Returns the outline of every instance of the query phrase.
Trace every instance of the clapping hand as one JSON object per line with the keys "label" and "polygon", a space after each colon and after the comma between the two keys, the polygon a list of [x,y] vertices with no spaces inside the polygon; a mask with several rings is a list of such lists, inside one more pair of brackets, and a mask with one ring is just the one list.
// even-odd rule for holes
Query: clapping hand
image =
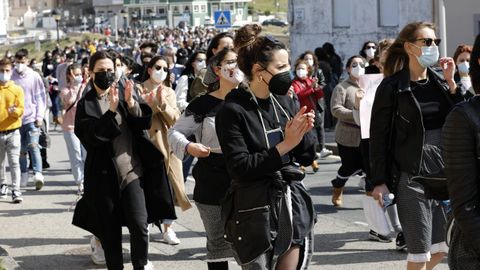
{"label": "clapping hand", "polygon": [[110,105],[109,111],[116,112],[119,102],[119,100],[118,89],[115,87],[117,86],[112,86],[109,91],[108,96],[108,97]]}
{"label": "clapping hand", "polygon": [[[124,96],[125,100],[127,103],[129,108],[131,108],[135,105],[134,104],[135,101],[133,97],[133,92],[134,84],[131,80],[127,80],[125,83],[125,92]],[[118,95],[118,92],[117,93]]]}

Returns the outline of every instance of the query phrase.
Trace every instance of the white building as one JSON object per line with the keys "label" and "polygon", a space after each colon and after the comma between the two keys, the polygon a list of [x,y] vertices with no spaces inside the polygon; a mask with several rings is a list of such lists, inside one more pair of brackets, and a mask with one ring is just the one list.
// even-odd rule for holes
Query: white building
{"label": "white building", "polygon": [[[412,21],[434,21],[436,14],[435,0],[289,0],[290,43],[293,59],[306,50],[313,50],[317,47],[321,47],[326,42],[331,42],[335,47],[337,52],[344,60],[353,55],[358,54],[364,42],[370,40],[377,41],[384,38],[395,38],[404,25]],[[473,2],[480,2],[479,0],[467,0]]]}
{"label": "white building", "polygon": [[0,1],[0,38],[6,37],[7,31],[8,20],[9,14],[9,10],[8,1]]}
{"label": "white building", "polygon": [[480,0],[468,0],[454,1],[450,0],[445,2],[446,9],[447,49],[448,55],[452,56],[455,50],[459,44],[468,44],[473,45],[476,36],[480,34]]}

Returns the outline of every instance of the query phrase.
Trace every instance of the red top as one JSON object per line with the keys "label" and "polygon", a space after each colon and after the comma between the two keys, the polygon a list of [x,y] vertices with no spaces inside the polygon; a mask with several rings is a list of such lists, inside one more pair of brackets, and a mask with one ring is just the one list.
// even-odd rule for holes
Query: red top
{"label": "red top", "polygon": [[319,85],[317,88],[313,88],[314,83],[315,83],[313,79],[309,78],[301,79],[297,77],[293,80],[292,84],[294,91],[298,96],[301,107],[307,106],[307,112],[312,110],[317,111],[317,107],[316,105],[319,99],[323,97],[324,95],[323,89]]}

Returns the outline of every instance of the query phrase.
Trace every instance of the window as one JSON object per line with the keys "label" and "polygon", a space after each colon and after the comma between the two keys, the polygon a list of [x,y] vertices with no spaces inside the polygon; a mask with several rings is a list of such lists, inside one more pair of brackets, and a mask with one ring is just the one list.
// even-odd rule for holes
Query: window
{"label": "window", "polygon": [[351,8],[352,2],[351,4],[351,0],[332,0],[333,2],[333,27],[346,28],[350,27]]}
{"label": "window", "polygon": [[184,13],[190,13],[190,7],[189,6],[185,6],[183,12]]}
{"label": "window", "polygon": [[233,11],[234,9],[234,4],[232,3],[224,3],[223,6],[223,10],[228,10]]}
{"label": "window", "polygon": [[217,4],[212,4],[211,9],[212,7],[212,13],[219,10],[219,5]]}
{"label": "window", "polygon": [[198,13],[200,9],[199,10],[199,5],[193,5],[193,11],[194,13]]}
{"label": "window", "polygon": [[237,9],[237,14],[239,15],[243,15],[243,9]]}
{"label": "window", "polygon": [[202,13],[206,13],[206,5],[200,5],[200,8]]}
{"label": "window", "polygon": [[237,5],[238,8],[243,8],[245,3],[243,2],[238,2]]}
{"label": "window", "polygon": [[178,6],[174,6],[173,9],[173,13],[179,13],[179,7]]}
{"label": "window", "polygon": [[163,6],[162,8],[158,8],[158,14],[164,15],[166,12],[166,10]]}
{"label": "window", "polygon": [[398,1],[396,0],[378,0],[379,5],[379,25],[385,27],[395,27],[399,25],[399,8]]}

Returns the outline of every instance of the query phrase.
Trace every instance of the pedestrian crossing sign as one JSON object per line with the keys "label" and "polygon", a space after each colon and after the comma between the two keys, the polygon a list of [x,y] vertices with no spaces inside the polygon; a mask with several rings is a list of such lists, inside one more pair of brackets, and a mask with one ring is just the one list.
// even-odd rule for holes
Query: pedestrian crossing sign
{"label": "pedestrian crossing sign", "polygon": [[214,13],[214,17],[215,27],[218,28],[230,28],[231,26],[231,13],[228,9],[227,11],[215,11]]}

